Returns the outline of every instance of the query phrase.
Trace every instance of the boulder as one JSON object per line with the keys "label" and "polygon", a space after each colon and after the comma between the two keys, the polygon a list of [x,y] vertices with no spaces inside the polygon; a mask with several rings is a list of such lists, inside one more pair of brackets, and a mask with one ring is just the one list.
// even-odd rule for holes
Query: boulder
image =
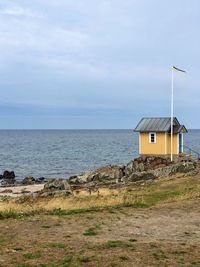
{"label": "boulder", "polygon": [[70,185],[66,179],[50,179],[44,186],[44,191],[55,191],[66,190],[64,191],[68,190],[71,191],[71,189]]}
{"label": "boulder", "polygon": [[144,171],[142,172],[135,172],[130,175],[126,180],[126,181],[130,182],[143,181],[148,180],[152,180],[156,178],[156,177],[153,173]]}
{"label": "boulder", "polygon": [[31,185],[35,183],[35,178],[32,177],[32,176],[28,176],[24,178],[22,182],[23,185]]}
{"label": "boulder", "polygon": [[91,174],[91,172],[87,172],[76,176],[71,176],[68,180],[69,183],[71,184],[80,185],[78,184],[83,184],[87,183]]}
{"label": "boulder", "polygon": [[124,175],[124,166],[115,166],[109,165],[111,166],[106,166],[98,169],[94,171],[85,173],[77,176],[73,176],[69,178],[69,183],[72,184],[79,184],[92,183],[90,182],[97,183],[110,183],[111,181],[115,183],[115,182],[119,182]]}
{"label": "boulder", "polygon": [[42,184],[47,182],[47,179],[44,177],[40,177],[36,179],[35,178],[35,183],[38,184]]}
{"label": "boulder", "polygon": [[152,170],[162,167],[164,167],[168,166],[172,164],[169,158],[167,158],[156,156],[146,157],[148,156],[144,156],[135,159],[129,162],[125,167],[125,174],[126,176],[130,176],[133,172],[140,172]]}
{"label": "boulder", "polygon": [[176,172],[181,173],[186,173],[194,171],[197,169],[197,164],[194,160],[192,163],[192,161],[190,162],[182,162],[177,164],[175,168]]}
{"label": "boulder", "polygon": [[151,171],[151,172],[154,176],[159,178],[164,177],[165,177],[178,173],[189,173],[193,172],[197,170],[197,164],[194,160],[193,162],[191,161],[186,162],[182,161],[184,162],[179,162],[175,164],[165,167],[161,168],[157,168],[157,169]]}
{"label": "boulder", "polygon": [[8,170],[4,171],[2,178],[5,180],[15,180],[15,175],[14,171],[6,171]]}
{"label": "boulder", "polygon": [[103,167],[99,169],[98,169],[89,176],[88,179],[89,183],[91,181],[97,181],[112,180],[119,181],[124,175],[124,166],[114,166],[110,165],[110,166]]}
{"label": "boulder", "polygon": [[4,186],[11,186],[15,184],[15,175],[14,171],[6,171],[8,170],[4,171],[3,175],[1,175],[1,185]]}

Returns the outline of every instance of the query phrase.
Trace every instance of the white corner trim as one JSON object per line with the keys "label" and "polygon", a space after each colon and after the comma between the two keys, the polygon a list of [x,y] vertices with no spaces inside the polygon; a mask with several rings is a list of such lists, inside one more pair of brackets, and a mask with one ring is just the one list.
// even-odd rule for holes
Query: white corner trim
{"label": "white corner trim", "polygon": [[177,154],[179,154],[179,132],[177,135]]}
{"label": "white corner trim", "polygon": [[167,153],[167,133],[165,131],[165,156]]}
{"label": "white corner trim", "polygon": [[139,155],[141,155],[141,133],[139,133]]}
{"label": "white corner trim", "polygon": [[183,143],[183,138],[184,134],[182,132],[182,154],[184,152],[183,149],[184,148]]}

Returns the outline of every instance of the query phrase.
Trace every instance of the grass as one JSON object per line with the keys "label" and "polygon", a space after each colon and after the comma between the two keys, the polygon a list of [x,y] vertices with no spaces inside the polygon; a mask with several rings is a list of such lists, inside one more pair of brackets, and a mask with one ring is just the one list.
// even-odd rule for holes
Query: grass
{"label": "grass", "polygon": [[123,261],[128,261],[130,259],[126,256],[122,256],[124,255],[120,256],[119,255],[119,259]]}
{"label": "grass", "polygon": [[24,263],[16,265],[16,267],[33,267],[33,265],[27,263]]}
{"label": "grass", "polygon": [[62,216],[71,215],[83,213],[87,213],[92,212],[100,211],[103,209],[99,208],[92,207],[92,208],[77,209],[71,210],[63,210],[59,208],[48,212],[48,215]]}
{"label": "grass", "polygon": [[46,246],[48,247],[60,249],[64,249],[65,248],[65,244],[61,243],[48,243]]}
{"label": "grass", "polygon": [[194,266],[200,266],[200,260],[195,260],[191,262],[191,265]]}
{"label": "grass", "polygon": [[96,260],[95,256],[79,256],[78,259],[79,262],[82,263],[88,263],[92,261],[96,261]]}
{"label": "grass", "polygon": [[133,244],[130,243],[125,241],[119,240],[110,240],[105,243],[100,246],[105,249],[116,248],[134,248]]}
{"label": "grass", "polygon": [[86,229],[84,233],[82,234],[85,236],[96,236],[97,234],[96,230],[94,230],[96,229],[92,227],[87,229]]}
{"label": "grass", "polygon": [[160,250],[160,251],[152,253],[152,256],[157,260],[163,259],[167,259],[168,258],[162,250]]}
{"label": "grass", "polygon": [[6,240],[4,238],[0,238],[0,247],[5,245],[6,244]]}
{"label": "grass", "polygon": [[26,253],[23,255],[24,259],[37,259],[41,257],[41,252],[37,251],[39,252],[31,253],[32,252]]}
{"label": "grass", "polygon": [[[34,202],[30,199],[26,199],[26,201],[17,202],[14,200],[0,201],[0,220],[12,218],[15,219],[22,219],[37,214],[46,214],[52,216],[63,216],[80,214],[85,213],[91,213],[107,211],[107,212],[112,213],[116,212],[116,211],[126,207],[135,209],[140,208],[147,208],[159,204],[190,199],[196,199],[200,197],[200,182],[199,175],[192,177],[187,177],[174,179],[170,178],[158,180],[156,183],[146,186],[140,187],[134,187],[134,186],[118,189],[107,189],[103,188],[99,190],[100,195],[89,195],[81,193],[77,196],[66,198],[60,198],[38,199],[34,200]],[[48,228],[48,226],[43,226],[43,228]]]}
{"label": "grass", "polygon": [[[66,256],[65,258],[58,262],[54,263],[41,264],[40,266],[43,267],[68,267],[73,265],[71,265],[72,261],[72,256]],[[73,266],[75,267],[75,265]]]}
{"label": "grass", "polygon": [[0,211],[0,220],[5,219],[13,218],[14,219],[19,219],[23,217],[25,215],[22,213],[20,213],[13,210],[7,210],[3,211]]}
{"label": "grass", "polygon": [[44,229],[48,229],[52,227],[48,225],[47,225],[43,225],[42,228]]}

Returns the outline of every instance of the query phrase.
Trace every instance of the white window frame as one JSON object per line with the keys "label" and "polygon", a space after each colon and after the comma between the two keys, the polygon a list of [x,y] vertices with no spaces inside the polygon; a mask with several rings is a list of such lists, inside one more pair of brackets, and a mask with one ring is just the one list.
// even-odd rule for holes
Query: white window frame
{"label": "white window frame", "polygon": [[[156,132],[150,132],[149,135],[149,143],[152,144],[156,144]],[[152,133],[154,136],[154,142],[151,142],[151,137]]]}

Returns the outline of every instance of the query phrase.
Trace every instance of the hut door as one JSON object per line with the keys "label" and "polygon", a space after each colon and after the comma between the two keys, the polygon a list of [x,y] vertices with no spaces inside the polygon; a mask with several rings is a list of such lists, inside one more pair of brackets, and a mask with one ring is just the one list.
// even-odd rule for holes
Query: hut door
{"label": "hut door", "polygon": [[182,153],[183,152],[182,141],[182,133],[179,133],[179,153]]}

